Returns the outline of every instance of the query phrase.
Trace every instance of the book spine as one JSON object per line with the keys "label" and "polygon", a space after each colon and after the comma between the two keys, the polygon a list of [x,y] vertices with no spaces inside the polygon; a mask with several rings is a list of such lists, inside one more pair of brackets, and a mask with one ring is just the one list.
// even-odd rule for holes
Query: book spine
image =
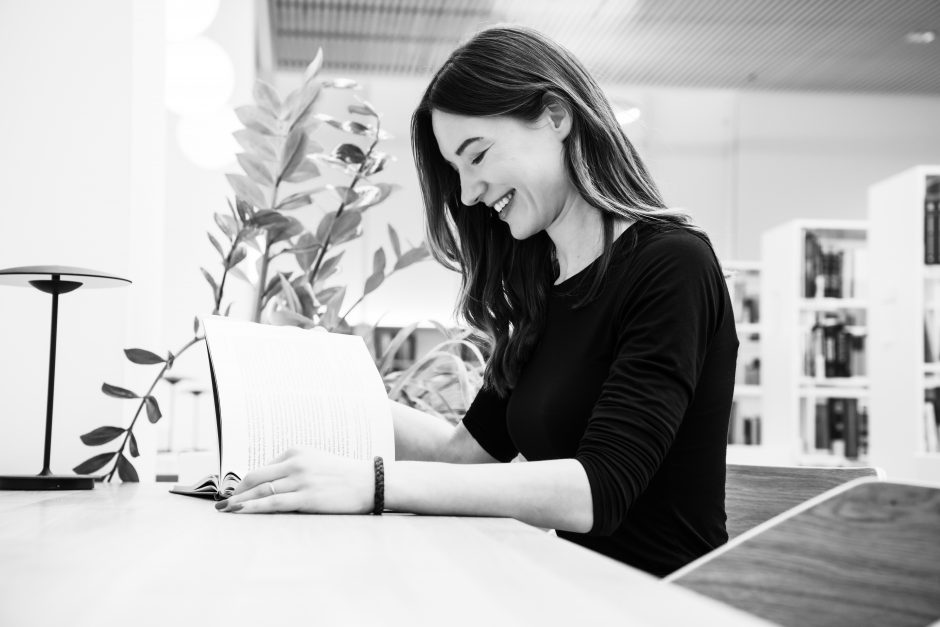
{"label": "book spine", "polygon": [[845,428],[845,455],[848,460],[857,460],[859,456],[859,429],[858,420],[857,399],[846,399]]}
{"label": "book spine", "polygon": [[818,245],[815,235],[810,232],[806,232],[804,240],[804,292],[806,298],[812,298],[816,296],[816,279],[818,272],[818,262],[817,253]]}
{"label": "book spine", "polygon": [[933,265],[937,263],[936,217],[937,209],[937,205],[929,195],[925,198],[924,215],[924,248],[925,250],[924,263],[928,265]]}
{"label": "book spine", "polygon": [[846,408],[845,403],[846,399],[842,398],[832,398],[828,400],[829,405],[830,427],[830,449],[833,454],[839,457],[845,457],[845,420]]}
{"label": "book spine", "polygon": [[829,406],[827,401],[817,401],[816,405],[815,422],[815,448],[819,450],[829,450],[831,445],[831,428],[829,418]]}

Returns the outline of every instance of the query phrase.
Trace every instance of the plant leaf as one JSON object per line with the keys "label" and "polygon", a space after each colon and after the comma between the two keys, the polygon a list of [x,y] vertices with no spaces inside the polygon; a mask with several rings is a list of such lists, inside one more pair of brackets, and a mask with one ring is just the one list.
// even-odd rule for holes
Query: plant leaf
{"label": "plant leaf", "polygon": [[129,450],[133,458],[139,457],[139,451],[137,442],[136,437],[133,432],[130,432],[129,443]]}
{"label": "plant leaf", "polygon": [[247,283],[251,283],[251,281],[245,273],[238,267],[233,267],[229,269],[229,274]]}
{"label": "plant leaf", "polygon": [[302,305],[293,287],[283,273],[279,273],[278,275],[280,279],[281,289],[287,308],[291,311],[298,313],[302,312]]}
{"label": "plant leaf", "polygon": [[238,197],[258,208],[267,208],[267,202],[264,197],[263,193],[256,183],[244,175],[228,173],[226,177]]}
{"label": "plant leaf", "polygon": [[194,317],[193,322],[193,331],[194,335],[198,334],[198,333],[200,326],[200,322],[198,317]]}
{"label": "plant leaf", "polygon": [[136,470],[128,459],[122,454],[120,454],[118,459],[117,468],[120,479],[125,482],[139,482],[139,478]]}
{"label": "plant leaf", "polygon": [[78,465],[73,468],[73,472],[77,474],[90,474],[100,469],[112,459],[118,453],[114,452],[109,452],[96,455]]}
{"label": "plant leaf", "polygon": [[364,210],[382,202],[394,191],[401,186],[385,183],[379,183],[375,185],[361,185],[357,186],[358,197],[348,208]]}
{"label": "plant leaf", "polygon": [[373,132],[369,126],[350,120],[345,120],[341,121],[333,118],[327,119],[323,119],[318,114],[317,118],[338,129],[348,133],[364,136],[371,136]]}
{"label": "plant leaf", "polygon": [[323,53],[322,48],[318,47],[314,58],[307,67],[304,72],[303,79],[305,82],[309,81],[317,75],[322,67],[323,61]]}
{"label": "plant leaf", "polygon": [[97,446],[111,441],[123,434],[126,430],[123,428],[112,426],[102,426],[80,436],[81,441],[88,446]]}
{"label": "plant leaf", "polygon": [[223,261],[227,256],[218,240],[211,233],[207,232],[207,235],[214,248],[216,249]]}
{"label": "plant leaf", "polygon": [[293,183],[299,183],[320,176],[320,172],[319,169],[314,162],[309,159],[304,159],[291,173],[282,180]]}
{"label": "plant leaf", "polygon": [[143,365],[152,365],[166,362],[163,358],[149,351],[142,349],[133,348],[131,349],[124,349],[124,353],[131,362]]}
{"label": "plant leaf", "polygon": [[219,287],[213,276],[204,268],[200,266],[200,269],[207,282],[209,283],[213,290],[213,299],[218,298]]}
{"label": "plant leaf", "polygon": [[341,251],[333,256],[324,260],[319,269],[317,277],[314,277],[314,282],[320,281],[324,280],[330,276],[338,269],[338,265],[345,252],[346,251]]}
{"label": "plant leaf", "polygon": [[285,205],[291,204],[300,201],[304,202],[302,206],[308,205],[313,203],[313,195],[317,194],[325,190],[327,187],[320,186],[305,191],[292,194],[288,196],[279,202],[276,208],[279,210],[285,210]]}
{"label": "plant leaf", "polygon": [[383,376],[389,372],[393,364],[394,358],[400,348],[412,333],[416,330],[418,323],[416,322],[399,330],[381,356],[379,360],[379,371]]}
{"label": "plant leaf", "polygon": [[246,128],[253,130],[263,135],[275,135],[277,132],[277,122],[276,118],[266,111],[254,105],[246,105],[235,108],[235,113],[238,118]]}
{"label": "plant leaf", "polygon": [[222,213],[215,213],[213,216],[217,225],[223,233],[227,236],[230,241],[233,241],[238,231],[237,225],[233,217]]}
{"label": "plant leaf", "polygon": [[273,161],[277,160],[275,152],[266,136],[251,128],[244,128],[234,132],[233,136],[241,147],[247,152],[253,154],[257,157],[266,160]]}
{"label": "plant leaf", "polygon": [[379,248],[374,252],[373,265],[373,273],[366,279],[363,296],[370,293],[379,287],[385,279],[386,254],[383,248]]}
{"label": "plant leaf", "polygon": [[275,90],[272,86],[258,78],[254,83],[253,94],[254,99],[261,108],[269,112],[275,117],[279,115],[281,107],[281,102],[280,98]]}
{"label": "plant leaf", "polygon": [[305,230],[302,223],[295,218],[289,216],[285,216],[285,221],[272,226],[268,227],[269,237],[269,241],[273,244],[290,238],[301,233]]}
{"label": "plant leaf", "polygon": [[252,155],[245,153],[239,153],[235,156],[241,166],[250,179],[261,185],[274,185],[274,180],[267,168],[260,160]]}
{"label": "plant leaf", "polygon": [[321,319],[321,323],[326,327],[330,329],[336,326],[339,320],[339,314],[340,308],[345,297],[346,287],[342,286],[330,300],[326,303],[327,309]]}
{"label": "plant leaf", "polygon": [[318,225],[315,235],[317,242],[325,242],[327,237],[331,231],[336,218],[335,213],[331,212],[323,216]]}
{"label": "plant leaf", "polygon": [[429,253],[425,245],[423,244],[409,250],[399,257],[394,267],[394,270],[400,270],[429,257]]}
{"label": "plant leaf", "polygon": [[248,223],[253,218],[254,212],[251,205],[243,199],[236,197],[236,206],[238,218],[242,223]]}
{"label": "plant leaf", "polygon": [[370,293],[379,287],[383,282],[385,278],[384,273],[374,273],[367,278],[364,288],[363,295],[364,296]]}
{"label": "plant leaf", "polygon": [[305,272],[309,271],[315,261],[319,249],[321,245],[312,233],[308,232],[304,232],[297,240],[293,252],[298,264]]}
{"label": "plant leaf", "polygon": [[231,269],[243,260],[244,260],[247,255],[247,251],[244,245],[239,245],[232,253],[231,257],[228,261],[227,268]]}
{"label": "plant leaf", "polygon": [[291,114],[293,119],[289,127],[289,131],[296,129],[301,128],[308,132],[312,131],[319,125],[319,121],[312,117],[314,109],[314,105],[320,93],[321,85],[320,81],[308,81],[300,90]]}
{"label": "plant leaf", "polygon": [[159,421],[162,416],[162,413],[155,397],[151,396],[147,396],[145,399],[146,408],[149,422],[153,424]]}
{"label": "plant leaf", "polygon": [[401,255],[401,251],[400,240],[398,235],[395,229],[388,223],[388,228],[389,236],[394,254],[397,260]]}
{"label": "plant leaf", "polygon": [[298,127],[292,130],[288,136],[286,142],[281,160],[281,169],[277,179],[282,180],[287,179],[291,174],[300,164],[304,159],[306,155],[306,147],[307,135],[303,128]]}
{"label": "plant leaf", "polygon": [[112,385],[104,382],[101,389],[106,395],[123,399],[135,399],[140,397],[133,392],[124,388]]}
{"label": "plant leaf", "polygon": [[331,242],[334,244],[340,244],[350,240],[357,236],[357,230],[361,224],[362,220],[362,212],[346,209],[332,225],[332,237]]}
{"label": "plant leaf", "polygon": [[337,146],[333,151],[331,156],[339,159],[348,164],[360,164],[364,162],[366,155],[360,147],[354,144],[346,143]]}

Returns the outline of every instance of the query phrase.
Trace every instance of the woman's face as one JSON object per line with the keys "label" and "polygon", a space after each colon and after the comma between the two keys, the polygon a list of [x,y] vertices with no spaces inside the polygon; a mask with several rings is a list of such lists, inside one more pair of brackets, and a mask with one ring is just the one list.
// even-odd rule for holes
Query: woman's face
{"label": "woman's face", "polygon": [[[459,174],[461,200],[470,210],[495,211],[508,226],[513,237],[518,240],[527,238],[547,228],[557,219],[563,208],[577,193],[568,176],[564,163],[564,140],[570,129],[570,117],[562,107],[552,106],[535,122],[525,122],[506,116],[476,117],[457,115],[436,110],[432,110],[432,126],[441,154]],[[472,206],[483,203],[487,208]]]}

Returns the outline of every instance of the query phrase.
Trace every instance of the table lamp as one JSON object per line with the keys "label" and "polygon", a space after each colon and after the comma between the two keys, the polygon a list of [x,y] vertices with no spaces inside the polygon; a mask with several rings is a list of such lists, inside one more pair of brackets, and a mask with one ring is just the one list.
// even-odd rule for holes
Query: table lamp
{"label": "table lamp", "polygon": [[50,468],[51,437],[52,427],[55,369],[58,307],[58,296],[75,290],[83,286],[90,288],[118,287],[130,284],[130,280],[94,270],[64,266],[30,266],[0,269],[0,285],[31,286],[52,296],[51,326],[43,468],[38,475],[0,476],[0,490],[67,490],[90,489],[94,488],[94,478],[74,475],[54,475]]}

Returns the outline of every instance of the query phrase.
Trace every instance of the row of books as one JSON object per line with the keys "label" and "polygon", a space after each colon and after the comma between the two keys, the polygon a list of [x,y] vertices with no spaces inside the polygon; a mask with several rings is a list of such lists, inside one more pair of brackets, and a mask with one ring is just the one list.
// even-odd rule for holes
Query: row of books
{"label": "row of books", "polygon": [[855,460],[866,455],[868,448],[868,418],[867,407],[855,398],[834,398],[818,399],[815,406],[815,420],[814,447],[817,451],[827,451],[838,457]]}
{"label": "row of books", "polygon": [[806,298],[865,298],[865,288],[863,278],[867,276],[868,257],[867,250],[863,245],[845,241],[829,242],[812,231],[807,231],[805,236],[804,251],[804,294]]}
{"label": "row of books", "polygon": [[928,265],[940,264],[940,177],[928,177],[924,205],[924,263]]}
{"label": "row of books", "polygon": [[733,402],[729,424],[728,439],[728,444],[734,444],[757,445],[761,444],[761,422],[760,415],[755,413],[745,414],[741,411],[739,402]]}
{"label": "row of books", "polygon": [[842,312],[820,312],[815,323],[806,333],[804,359],[804,375],[816,378],[840,378],[858,376],[867,375],[865,344],[866,330],[862,327],[855,325],[853,317]]}
{"label": "row of books", "polygon": [[940,452],[940,388],[929,388],[925,390],[925,398],[923,418],[924,434],[924,448],[925,452],[932,453]]}

